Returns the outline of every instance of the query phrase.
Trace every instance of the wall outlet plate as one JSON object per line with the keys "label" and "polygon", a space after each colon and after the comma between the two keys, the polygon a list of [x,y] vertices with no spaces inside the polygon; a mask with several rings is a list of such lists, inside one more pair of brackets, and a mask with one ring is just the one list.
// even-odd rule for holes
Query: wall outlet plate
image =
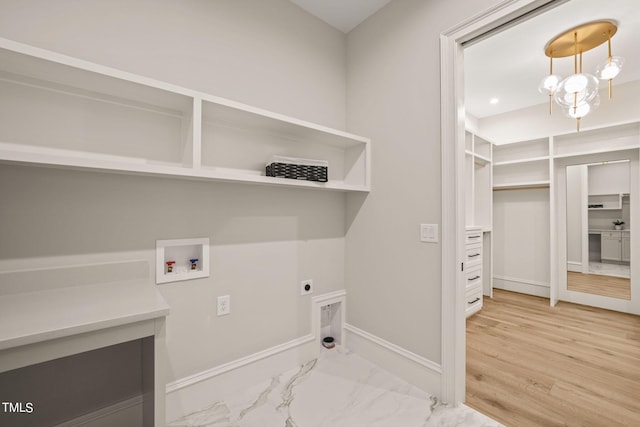
{"label": "wall outlet plate", "polygon": [[308,295],[313,293],[313,282],[311,279],[303,280],[302,280],[300,285],[301,285],[300,291],[302,296],[303,295]]}
{"label": "wall outlet plate", "polygon": [[230,314],[230,295],[225,295],[223,296],[218,296],[217,299],[217,316],[221,316]]}

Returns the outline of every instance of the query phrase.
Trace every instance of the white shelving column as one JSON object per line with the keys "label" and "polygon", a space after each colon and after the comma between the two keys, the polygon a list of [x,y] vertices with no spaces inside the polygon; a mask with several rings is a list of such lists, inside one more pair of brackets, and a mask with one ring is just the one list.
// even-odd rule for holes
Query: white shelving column
{"label": "white shelving column", "polygon": [[[476,243],[479,250],[472,250],[470,256],[479,258],[468,258],[467,263],[471,262],[480,277],[477,282],[481,288],[481,295],[492,297],[493,292],[492,277],[493,273],[492,252],[492,246],[493,242],[492,231],[493,198],[492,189],[493,174],[492,167],[492,156],[493,144],[468,130],[465,135],[465,150],[466,186],[467,190],[465,197],[467,234],[473,229],[479,239]],[[481,302],[475,302],[474,308],[481,307]],[[472,310],[467,313],[474,313],[478,310]],[[473,301],[477,296],[472,297]]]}

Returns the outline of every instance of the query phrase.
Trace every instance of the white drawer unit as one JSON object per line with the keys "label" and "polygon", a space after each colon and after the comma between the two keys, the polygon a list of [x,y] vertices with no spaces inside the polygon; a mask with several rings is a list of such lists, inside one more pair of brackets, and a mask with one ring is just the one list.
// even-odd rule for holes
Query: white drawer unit
{"label": "white drawer unit", "polygon": [[466,229],[466,240],[465,250],[466,254],[464,267],[465,273],[465,283],[466,289],[465,308],[467,317],[479,311],[482,307],[483,291],[482,278],[483,258],[482,253],[483,237],[483,233],[480,228],[470,227]]}

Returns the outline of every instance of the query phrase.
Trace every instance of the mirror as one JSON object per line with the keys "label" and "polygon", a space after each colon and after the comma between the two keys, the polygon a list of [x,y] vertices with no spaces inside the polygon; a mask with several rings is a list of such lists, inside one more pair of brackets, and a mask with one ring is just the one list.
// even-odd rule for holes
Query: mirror
{"label": "mirror", "polygon": [[567,166],[567,204],[566,208],[567,236],[567,290],[599,295],[627,300],[631,300],[630,283],[630,230],[632,226],[630,214],[630,160],[620,160]]}

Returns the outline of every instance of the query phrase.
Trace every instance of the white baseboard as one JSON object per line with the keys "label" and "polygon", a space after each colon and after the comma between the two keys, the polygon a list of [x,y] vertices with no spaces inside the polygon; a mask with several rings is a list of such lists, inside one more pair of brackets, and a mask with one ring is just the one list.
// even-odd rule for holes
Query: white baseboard
{"label": "white baseboard", "polygon": [[315,348],[315,337],[310,334],[210,369],[198,373],[167,384],[166,411],[166,418],[168,422],[208,406],[213,402],[222,400],[230,394],[242,390],[259,382],[273,377],[296,367],[314,358],[317,352]]}
{"label": "white baseboard", "polygon": [[540,282],[523,279],[494,275],[493,286],[495,288],[532,295],[549,298],[550,296],[550,287],[549,283]]}
{"label": "white baseboard", "polygon": [[143,396],[139,395],[87,414],[81,416],[69,421],[57,425],[54,427],[100,427],[123,426],[133,426],[142,425],[143,421]]}
{"label": "white baseboard", "polygon": [[582,273],[582,263],[580,262],[567,261],[567,271]]}
{"label": "white baseboard", "polygon": [[425,391],[436,396],[440,396],[442,373],[441,365],[392,343],[349,324],[345,323],[344,329],[348,335],[348,349],[376,364],[380,367]]}

